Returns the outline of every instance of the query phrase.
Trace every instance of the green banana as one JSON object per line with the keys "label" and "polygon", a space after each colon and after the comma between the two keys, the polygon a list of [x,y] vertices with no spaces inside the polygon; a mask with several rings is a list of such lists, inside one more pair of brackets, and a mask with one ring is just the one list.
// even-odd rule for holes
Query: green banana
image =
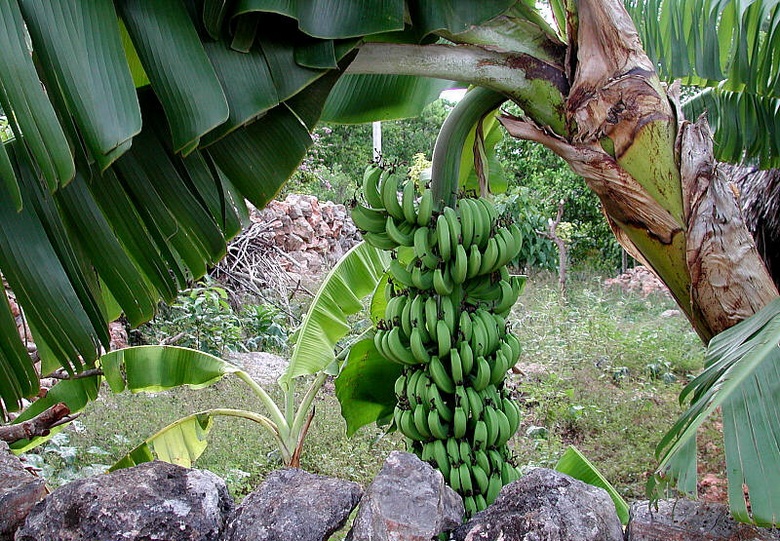
{"label": "green banana", "polygon": [[473,486],[470,465],[464,462],[459,466],[460,481],[461,485],[461,492],[467,496],[471,496],[473,492]]}
{"label": "green banana", "polygon": [[476,244],[471,244],[469,250],[467,265],[467,271],[466,278],[469,279],[476,277],[478,274],[481,266],[482,254],[479,248]]}
{"label": "green banana", "polygon": [[438,352],[439,358],[443,358],[450,353],[452,343],[452,336],[451,331],[443,319],[439,319],[436,323],[436,333]]}
{"label": "green banana", "polygon": [[475,361],[476,367],[476,371],[472,373],[472,387],[478,392],[483,390],[490,384],[491,371],[489,363],[484,356],[478,356]]}
{"label": "green banana", "polygon": [[473,497],[475,503],[476,508],[479,512],[485,509],[489,506],[488,505],[485,498],[483,494],[476,493]]}
{"label": "green banana", "polygon": [[449,268],[450,275],[452,279],[453,284],[458,285],[462,284],[466,281],[468,266],[468,256],[465,247],[461,244],[457,244],[454,249],[454,255]]}
{"label": "green banana", "polygon": [[454,467],[459,467],[463,462],[460,456],[460,448],[458,440],[453,437],[451,437],[446,440],[446,447],[449,459],[450,464]]}
{"label": "green banana", "polygon": [[422,436],[419,441],[425,441],[431,438],[432,434],[428,425],[428,412],[424,406],[420,403],[413,411],[413,417],[414,425],[417,430]]}
{"label": "green banana", "polygon": [[473,432],[472,439],[473,449],[478,450],[483,450],[487,448],[488,433],[486,423],[481,419],[476,421]]}
{"label": "green banana", "polygon": [[509,368],[509,363],[502,351],[499,349],[494,354],[494,359],[491,368],[491,373],[490,384],[496,385],[503,380]]}
{"label": "green banana", "polygon": [[474,464],[471,468],[471,473],[474,483],[479,494],[486,494],[488,490],[489,486],[489,478],[487,472],[478,464]]}
{"label": "green banana", "polygon": [[484,450],[477,450],[473,452],[474,458],[474,464],[487,474],[491,471],[490,462],[488,456]]}
{"label": "green banana", "polygon": [[403,208],[399,202],[398,195],[398,191],[399,177],[392,173],[386,176],[379,187],[380,193],[385,210],[394,218],[398,220],[404,220]]}
{"label": "green banana", "polygon": [[428,427],[433,437],[440,440],[446,439],[448,437],[449,429],[449,425],[443,424],[439,414],[436,410],[432,409],[428,413]]}
{"label": "green banana", "polygon": [[451,488],[457,492],[461,493],[461,485],[460,472],[459,467],[451,467],[449,477],[449,484]]}
{"label": "green banana", "polygon": [[416,222],[418,226],[426,228],[428,227],[431,221],[433,208],[433,195],[431,189],[425,189],[422,194],[418,203],[417,218]]}
{"label": "green banana", "polygon": [[498,284],[501,292],[499,299],[494,306],[493,311],[497,314],[508,315],[517,300],[517,295],[512,287],[511,283],[501,279]]}
{"label": "green banana", "polygon": [[364,240],[374,247],[384,250],[395,250],[399,245],[389,237],[386,231],[381,232],[367,232],[362,235]]}
{"label": "green banana", "polygon": [[462,385],[464,380],[464,373],[460,355],[458,349],[454,347],[450,349],[449,354],[451,373],[452,379],[456,386]]}
{"label": "green banana", "polygon": [[434,273],[428,269],[421,266],[414,266],[412,269],[410,274],[413,286],[422,291],[426,291],[432,289],[434,284]]}
{"label": "green banana", "polygon": [[468,519],[469,518],[476,514],[479,510],[477,506],[475,498],[472,496],[465,496],[463,499],[465,515]]}
{"label": "green banana", "polygon": [[477,275],[482,275],[491,273],[494,270],[495,264],[499,256],[499,251],[497,242],[495,237],[491,237],[487,242],[486,246],[482,254],[480,268]]}
{"label": "green banana", "polygon": [[368,233],[382,233],[386,232],[387,213],[383,210],[366,207],[360,204],[356,204],[351,210],[351,216],[354,224],[363,234]]}
{"label": "green banana", "polygon": [[407,268],[403,266],[397,258],[392,258],[388,267],[388,271],[392,277],[395,283],[407,288],[412,286],[411,273]]}
{"label": "green banana", "polygon": [[425,366],[431,379],[441,392],[451,395],[455,390],[454,382],[438,356],[432,356],[430,362]]}
{"label": "green banana", "polygon": [[520,424],[520,409],[516,402],[505,396],[502,400],[502,410],[507,418],[509,425],[510,437],[516,433]]}
{"label": "green banana", "polygon": [[470,413],[472,419],[477,420],[481,418],[482,412],[484,408],[484,404],[482,398],[474,388],[469,386],[466,389],[469,401]]}
{"label": "green banana", "polygon": [[464,340],[459,343],[459,354],[464,377],[468,377],[471,373],[474,366],[474,355],[469,342]]}
{"label": "green banana", "polygon": [[449,261],[452,254],[452,247],[450,235],[450,230],[448,222],[444,214],[440,214],[437,218],[436,227],[437,244],[441,260],[445,263]]}
{"label": "green banana", "polygon": [[428,389],[428,398],[431,410],[435,410],[444,423],[449,423],[453,421],[454,413],[452,409],[448,406],[442,397],[437,385],[431,385]]}
{"label": "green banana", "polygon": [[414,243],[414,234],[416,230],[412,226],[405,222],[397,223],[397,219],[392,216],[388,215],[386,219],[385,229],[389,238],[395,242],[399,246],[413,247]]}
{"label": "green banana", "polygon": [[461,226],[462,245],[466,248],[471,246],[474,233],[474,225],[473,210],[471,206],[471,201],[468,199],[461,199],[458,203],[458,209]]}
{"label": "green banana", "polygon": [[383,202],[378,187],[381,176],[383,172],[383,168],[376,164],[371,164],[365,169],[362,183],[362,187],[365,200],[368,206],[375,208],[383,208]]}
{"label": "green banana", "polygon": [[439,318],[437,302],[437,297],[431,296],[425,300],[424,307],[424,320],[426,328],[432,342],[437,340],[437,322]]}
{"label": "green banana", "polygon": [[409,439],[417,441],[422,441],[426,439],[416,427],[411,410],[404,410],[400,416],[399,429]]}
{"label": "green banana", "polygon": [[454,284],[449,274],[449,268],[443,271],[442,268],[436,268],[433,272],[433,287],[437,294],[441,296],[448,296],[452,293]]}
{"label": "green banana", "polygon": [[[444,441],[440,439],[432,441],[433,452],[433,456],[438,468],[444,476],[448,478],[450,462]],[[444,471],[446,466],[446,472]]]}
{"label": "green banana", "polygon": [[415,207],[416,193],[415,183],[412,180],[408,179],[405,184],[402,191],[402,209],[406,223],[412,226],[417,226],[417,211]]}
{"label": "green banana", "polygon": [[468,343],[471,339],[473,331],[472,321],[469,312],[463,310],[460,314],[458,327],[459,333],[459,339],[463,341],[460,343]]}
{"label": "green banana", "polygon": [[485,495],[487,505],[490,505],[495,502],[495,501],[498,496],[503,485],[501,476],[500,472],[496,473],[491,473],[489,480],[488,489]]}
{"label": "green banana", "polygon": [[498,425],[498,435],[496,441],[496,445],[505,445],[509,440],[513,434],[511,431],[511,427],[507,416],[501,408],[494,409]]}
{"label": "green banana", "polygon": [[462,438],[466,435],[467,427],[467,416],[465,411],[463,407],[458,406],[455,407],[453,412],[452,431],[452,435],[456,438]]}
{"label": "green banana", "polygon": [[386,334],[385,343],[388,350],[392,355],[394,360],[402,364],[412,366],[419,364],[410,350],[401,342],[400,331],[400,327],[394,327]]}
{"label": "green banana", "polygon": [[442,211],[447,223],[449,231],[449,238],[451,246],[449,254],[454,255],[456,246],[460,245],[462,236],[461,231],[461,224],[457,213],[455,209],[451,207],[445,207]]}
{"label": "green banana", "polygon": [[426,364],[430,362],[430,354],[427,349],[422,338],[422,333],[418,327],[413,327],[409,338],[410,346],[410,350],[415,359],[421,364]]}

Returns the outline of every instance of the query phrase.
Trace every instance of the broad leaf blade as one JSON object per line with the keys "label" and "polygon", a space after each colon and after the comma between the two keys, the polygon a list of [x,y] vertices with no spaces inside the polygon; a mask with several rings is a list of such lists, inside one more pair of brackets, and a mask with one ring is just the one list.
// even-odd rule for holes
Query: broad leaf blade
{"label": "broad leaf blade", "polygon": [[[8,116],[17,137],[26,143],[50,191],[54,191],[58,186],[66,184],[73,176],[75,172],[74,162],[64,133],[57,119],[54,109],[41,84],[29,53],[22,14],[16,1],[0,2],[0,103]],[[0,166],[0,176],[4,176],[2,164]]]}
{"label": "broad leaf blade", "polygon": [[235,16],[240,19],[249,14],[278,13],[297,20],[299,28],[308,35],[325,39],[335,39],[353,37],[360,37],[364,35],[403,29],[404,23],[404,2],[399,0],[245,0],[240,0],[235,9]]}
{"label": "broad leaf blade", "polygon": [[228,119],[228,105],[217,76],[206,54],[190,18],[181,0],[158,0],[151,2],[136,0],[122,0],[118,5],[129,34],[153,88],[164,108],[170,127],[175,151],[185,153],[194,149],[201,137]]}
{"label": "broad leaf blade", "polygon": [[[684,489],[695,488],[695,444],[696,430],[711,413],[722,406],[723,424],[731,509],[740,519],[763,525],[776,525],[779,518],[775,515],[780,496],[780,387],[780,372],[776,369],[780,362],[780,297],[754,315],[713,338],[707,352],[707,369],[686,387],[681,397],[692,397],[691,406],[664,437],[658,447],[657,454],[662,457],[658,472],[648,487],[661,497],[667,484],[680,480],[687,483]],[[743,485],[750,495],[751,509],[748,513],[743,493]]]}
{"label": "broad leaf blade", "polygon": [[376,350],[372,339],[368,338],[356,343],[351,347],[348,358],[335,381],[336,395],[341,405],[341,412],[347,424],[347,435],[351,436],[361,427],[371,423],[380,421],[391,415],[396,403],[396,397],[394,391],[394,383],[404,370],[400,364],[389,362]]}
{"label": "broad leaf blade", "polygon": [[101,357],[100,363],[106,378],[113,392],[117,393],[127,389],[133,392],[157,392],[185,385],[195,389],[206,387],[228,374],[241,372],[236,366],[210,354],[186,348],[171,346],[138,346],[109,352]]}
{"label": "broad leaf blade", "polygon": [[387,253],[363,242],[349,250],[326,276],[301,324],[288,368],[279,380],[282,387],[293,378],[298,376],[317,373],[332,363],[335,358],[334,349],[338,341],[348,334],[351,327],[346,317],[363,309],[362,299],[373,291],[389,262]]}
{"label": "broad leaf blade", "polygon": [[0,419],[3,419],[8,411],[16,411],[22,407],[22,398],[30,398],[36,394],[39,388],[38,377],[32,360],[19,336],[15,320],[8,299],[4,290],[0,290]]}
{"label": "broad leaf blade", "polygon": [[452,86],[453,82],[437,79],[397,75],[366,75],[346,74],[340,78],[327,100],[323,114],[323,121],[343,123],[347,124],[414,117],[419,116],[424,108],[438,97],[443,90]]}
{"label": "broad leaf blade", "polygon": [[615,505],[618,517],[624,526],[628,523],[629,515],[629,507],[627,503],[612,485],[590,461],[574,446],[570,446],[556,463],[555,470],[568,475],[590,485],[604,489],[613,501]]}
{"label": "broad leaf blade", "polygon": [[63,92],[69,108],[94,159],[104,167],[117,157],[116,151],[126,148],[129,141],[141,129],[141,116],[131,75],[128,68],[120,37],[117,16],[112,2],[83,2],[79,0],[65,0],[52,3],[45,0],[23,0],[19,3],[32,38],[33,48],[40,57],[50,85],[58,87]]}

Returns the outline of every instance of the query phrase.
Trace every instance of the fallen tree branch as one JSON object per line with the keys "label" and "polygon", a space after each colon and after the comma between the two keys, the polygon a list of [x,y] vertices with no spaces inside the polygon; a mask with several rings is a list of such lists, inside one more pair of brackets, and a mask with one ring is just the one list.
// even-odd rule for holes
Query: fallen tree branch
{"label": "fallen tree branch", "polygon": [[98,375],[103,375],[102,369],[94,368],[95,369],[90,369],[74,374],[69,374],[63,369],[59,369],[53,372],[46,377],[62,380],[70,380],[81,379]]}
{"label": "fallen tree branch", "polygon": [[29,420],[16,424],[0,426],[0,440],[10,443],[39,436],[47,436],[52,428],[63,423],[70,413],[68,406],[63,403],[58,403]]}

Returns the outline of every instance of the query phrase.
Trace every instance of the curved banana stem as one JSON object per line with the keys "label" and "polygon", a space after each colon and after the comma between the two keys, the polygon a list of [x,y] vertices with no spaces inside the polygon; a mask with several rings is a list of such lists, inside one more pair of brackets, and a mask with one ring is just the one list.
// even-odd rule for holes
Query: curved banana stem
{"label": "curved banana stem", "polygon": [[472,128],[487,114],[509,98],[500,93],[483,87],[476,87],[467,93],[464,97],[453,109],[445,121],[437,137],[433,154],[431,188],[433,192],[435,209],[440,210],[446,206],[454,206],[457,197],[459,173],[463,146]]}

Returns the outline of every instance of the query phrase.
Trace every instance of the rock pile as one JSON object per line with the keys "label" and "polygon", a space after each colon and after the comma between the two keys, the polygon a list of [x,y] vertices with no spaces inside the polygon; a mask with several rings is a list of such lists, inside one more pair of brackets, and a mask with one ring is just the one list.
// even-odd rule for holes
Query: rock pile
{"label": "rock pile", "polygon": [[668,289],[649,269],[642,265],[638,265],[615,278],[611,278],[604,281],[605,286],[610,287],[619,287],[625,292],[636,292],[641,294],[643,298],[653,293],[668,294]]}

